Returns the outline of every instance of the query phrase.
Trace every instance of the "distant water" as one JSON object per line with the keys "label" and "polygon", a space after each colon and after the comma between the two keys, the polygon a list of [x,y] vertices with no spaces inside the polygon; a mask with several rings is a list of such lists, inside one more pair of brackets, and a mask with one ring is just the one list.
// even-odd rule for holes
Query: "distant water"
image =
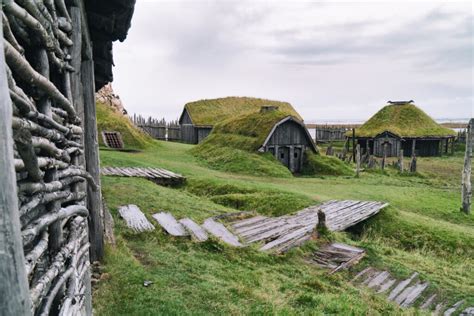
{"label": "distant water", "polygon": [[[336,124],[344,125],[349,124],[362,124],[366,121],[364,120],[354,120],[322,119],[318,119],[314,120],[307,120],[306,123],[323,124],[331,124],[329,125]],[[434,120],[439,123],[468,123],[470,119],[471,118],[438,118]]]}

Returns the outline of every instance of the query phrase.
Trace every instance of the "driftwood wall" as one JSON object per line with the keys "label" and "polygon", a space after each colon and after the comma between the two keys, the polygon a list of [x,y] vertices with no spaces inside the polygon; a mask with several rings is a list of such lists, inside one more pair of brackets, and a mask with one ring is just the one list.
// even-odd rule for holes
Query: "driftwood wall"
{"label": "driftwood wall", "polygon": [[100,189],[96,122],[95,118],[94,75],[91,43],[89,37],[83,1],[47,0],[3,0],[2,19],[3,40],[1,44],[0,71],[0,172],[2,179],[0,183],[0,315],[40,315],[57,314],[62,315],[91,314],[90,262],[101,258],[103,251]]}

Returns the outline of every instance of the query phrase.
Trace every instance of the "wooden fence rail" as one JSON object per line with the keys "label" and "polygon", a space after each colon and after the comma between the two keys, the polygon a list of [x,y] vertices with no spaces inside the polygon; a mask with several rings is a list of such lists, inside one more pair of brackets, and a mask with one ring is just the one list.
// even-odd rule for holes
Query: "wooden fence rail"
{"label": "wooden fence rail", "polygon": [[164,118],[159,120],[151,117],[146,118],[140,115],[135,114],[130,118],[135,125],[147,133],[152,137],[159,140],[174,141],[181,141],[181,130],[180,126],[177,121],[166,122]]}

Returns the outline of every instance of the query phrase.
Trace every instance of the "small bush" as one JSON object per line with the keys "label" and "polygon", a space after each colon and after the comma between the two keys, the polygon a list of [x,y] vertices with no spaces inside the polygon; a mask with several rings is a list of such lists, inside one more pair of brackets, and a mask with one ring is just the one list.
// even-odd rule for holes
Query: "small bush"
{"label": "small bush", "polygon": [[354,174],[353,170],[346,164],[340,160],[334,157],[320,155],[314,154],[309,151],[305,153],[305,158],[301,174],[310,176],[317,175],[327,175],[342,176],[344,175],[349,176]]}

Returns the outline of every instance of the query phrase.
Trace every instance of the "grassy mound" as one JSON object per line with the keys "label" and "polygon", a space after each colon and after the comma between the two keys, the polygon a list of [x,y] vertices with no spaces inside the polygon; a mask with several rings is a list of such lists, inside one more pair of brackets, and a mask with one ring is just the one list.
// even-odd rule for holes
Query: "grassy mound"
{"label": "grassy mound", "polygon": [[409,103],[402,105],[388,105],[383,108],[373,116],[364,124],[360,128],[356,129],[356,136],[361,137],[373,137],[385,131],[388,131],[401,137],[442,136],[453,136],[457,134],[452,130],[444,127],[438,124],[422,110],[417,107],[414,104]]}
{"label": "grassy mound", "polygon": [[219,182],[206,179],[194,180],[189,180],[185,190],[198,196],[205,197],[217,204],[239,210],[250,211],[255,211],[261,214],[272,216],[279,216],[291,213],[302,209],[308,206],[316,203],[313,199],[301,194],[279,190],[264,189],[228,183],[223,184]]}
{"label": "grassy mound", "polygon": [[217,170],[261,176],[284,177],[291,177],[291,172],[270,154],[261,154],[249,151],[254,141],[248,137],[236,135],[220,135],[213,132],[204,142],[192,149],[192,153],[197,157],[203,160],[210,167]]}
{"label": "grassy mound", "polygon": [[354,174],[353,170],[345,163],[339,159],[329,156],[325,156],[314,154],[311,152],[307,152],[305,156],[305,160],[303,166],[302,175],[323,175],[342,176],[344,175],[349,176]]}
{"label": "grassy mound", "polygon": [[152,139],[145,133],[136,128],[128,118],[116,112],[112,108],[100,103],[96,103],[96,114],[97,120],[99,145],[104,146],[103,140],[101,135],[102,131],[113,131],[120,132],[124,143],[124,147],[128,149],[134,148],[139,149],[144,149],[151,143]]}
{"label": "grassy mound", "polygon": [[227,98],[208,99],[187,103],[185,106],[192,119],[194,125],[214,125],[219,122],[241,115],[258,112],[261,106],[267,105],[278,106],[280,110],[301,120],[302,120],[301,116],[295,111],[290,103],[257,98],[243,97],[225,97]]}

